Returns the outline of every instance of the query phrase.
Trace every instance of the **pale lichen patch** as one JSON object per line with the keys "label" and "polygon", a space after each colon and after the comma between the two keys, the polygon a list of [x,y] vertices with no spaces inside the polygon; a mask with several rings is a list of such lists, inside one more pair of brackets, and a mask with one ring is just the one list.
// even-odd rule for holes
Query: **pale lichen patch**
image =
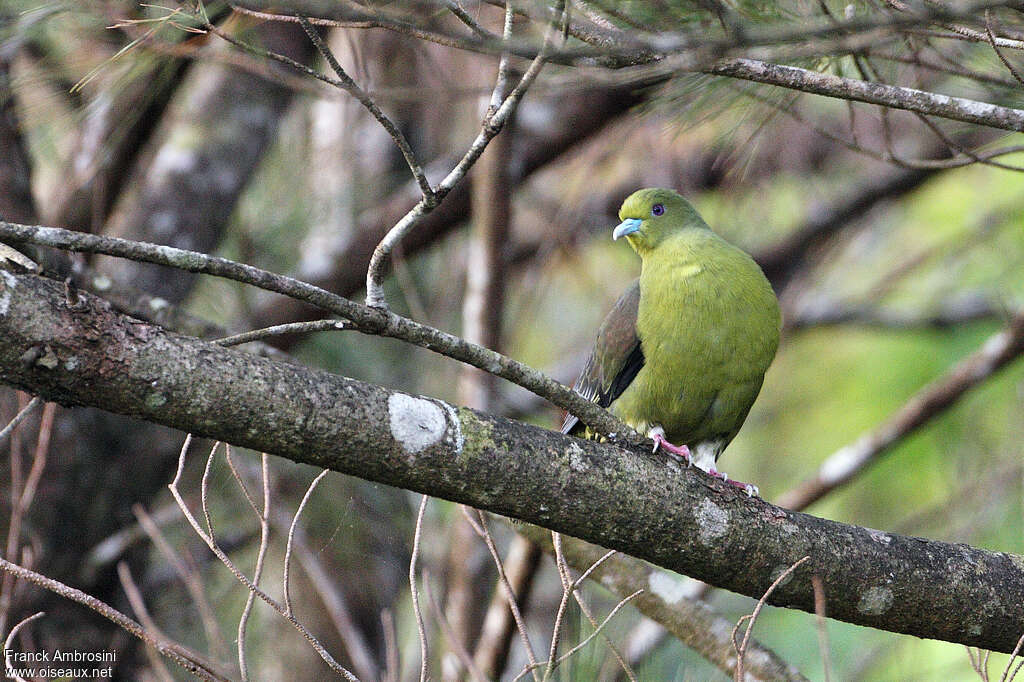
{"label": "pale lichen patch", "polygon": [[712,544],[715,540],[728,532],[729,513],[708,499],[703,499],[696,512],[696,518],[699,528],[698,534],[701,542],[706,545]]}
{"label": "pale lichen patch", "polygon": [[568,449],[569,468],[573,471],[578,472],[586,471],[589,467],[588,463],[585,457],[582,449],[577,443],[571,443]]}
{"label": "pale lichen patch", "polygon": [[452,439],[456,455],[461,454],[464,448],[465,441],[465,437],[462,431],[461,422],[454,407],[448,404],[449,403],[441,403],[447,413],[453,426],[452,431],[453,436]]}
{"label": "pale lichen patch", "polygon": [[393,393],[388,398],[389,422],[392,436],[408,453],[415,454],[439,442],[445,435],[447,423],[443,409],[432,401],[399,393]]}
{"label": "pale lichen patch", "polygon": [[9,310],[12,298],[11,293],[17,283],[16,277],[12,274],[6,271],[0,270],[0,274],[3,278],[4,282],[3,288],[0,292],[0,316],[6,316]]}
{"label": "pale lichen patch", "polygon": [[857,608],[860,612],[870,616],[880,616],[887,612],[892,606],[894,599],[893,591],[889,588],[884,586],[874,586],[866,590],[862,595],[858,602]]}
{"label": "pale lichen patch", "polygon": [[884,545],[888,545],[892,543],[892,538],[889,534],[879,530],[871,529],[866,529],[869,535],[874,541]]}

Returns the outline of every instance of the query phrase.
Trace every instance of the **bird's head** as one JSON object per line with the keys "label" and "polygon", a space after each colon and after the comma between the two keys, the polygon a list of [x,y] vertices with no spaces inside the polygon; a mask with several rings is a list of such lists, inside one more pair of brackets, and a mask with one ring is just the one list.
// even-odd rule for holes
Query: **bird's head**
{"label": "bird's head", "polygon": [[639,190],[627,197],[619,211],[620,224],[613,230],[613,240],[625,236],[632,247],[641,255],[655,248],[666,238],[688,228],[699,228],[708,229],[706,224],[691,204],[675,191],[661,188],[649,188]]}

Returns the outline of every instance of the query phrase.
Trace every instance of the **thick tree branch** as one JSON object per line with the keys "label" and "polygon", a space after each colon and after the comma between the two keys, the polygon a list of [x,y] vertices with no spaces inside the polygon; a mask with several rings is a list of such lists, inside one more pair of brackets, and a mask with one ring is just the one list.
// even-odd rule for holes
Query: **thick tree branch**
{"label": "thick tree branch", "polygon": [[47,227],[19,225],[0,221],[0,240],[7,239],[73,251],[106,254],[141,262],[163,265],[190,272],[203,273],[234,280],[297,299],[341,316],[352,322],[353,328],[364,333],[400,339],[484,370],[524,387],[577,416],[585,423],[613,439],[631,441],[643,440],[638,434],[610,413],[545,375],[517,361],[448,333],[413,321],[386,310],[362,305],[309,284],[248,265],[192,251]]}
{"label": "thick tree branch", "polygon": [[91,405],[303,462],[520,518],[624,552],[739,593],[759,597],[780,572],[807,554],[812,558],[772,595],[773,604],[814,612],[814,593],[809,576],[821,575],[833,617],[862,625],[1009,652],[1024,629],[1024,557],[850,526],[778,508],[691,469],[683,469],[645,451],[571,438],[554,432],[326,373],[271,361],[184,337],[115,313],[101,300],[85,294],[77,306],[69,305],[59,284],[34,275],[0,271],[0,381],[64,404]]}

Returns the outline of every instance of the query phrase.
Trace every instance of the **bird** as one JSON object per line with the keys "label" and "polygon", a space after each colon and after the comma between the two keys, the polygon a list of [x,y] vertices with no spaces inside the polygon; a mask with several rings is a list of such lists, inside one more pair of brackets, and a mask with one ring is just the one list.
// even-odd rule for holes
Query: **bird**
{"label": "bird", "polygon": [[[748,254],[715,234],[691,204],[673,189],[645,188],[628,195],[618,213],[621,222],[612,230],[613,241],[624,237],[642,261],[641,274],[620,297],[599,328],[595,345],[574,386],[576,392],[610,411],[635,430],[654,441],[654,449],[743,489],[749,495],[759,494],[756,486],[734,481],[715,467],[720,454],[738,433],[756,399],[779,344],[781,315],[776,295],[760,267]],[[561,433],[593,439],[601,438],[572,414],[565,415]]]}

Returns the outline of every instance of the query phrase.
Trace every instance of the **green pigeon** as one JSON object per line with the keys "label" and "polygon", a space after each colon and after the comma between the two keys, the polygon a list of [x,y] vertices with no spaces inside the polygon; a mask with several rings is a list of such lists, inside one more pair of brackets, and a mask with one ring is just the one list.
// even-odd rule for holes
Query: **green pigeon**
{"label": "green pigeon", "polygon": [[[765,374],[778,348],[781,319],[777,298],[760,268],[750,256],[714,233],[687,200],[670,189],[649,188],[636,191],[625,200],[618,214],[621,221],[611,235],[616,240],[623,236],[642,259],[641,276],[624,293],[601,325],[592,353],[574,387],[584,397],[606,407],[627,424],[654,441],[654,451],[660,449],[727,482],[729,477],[714,468],[719,455],[738,433],[761,388]],[[596,437],[575,416],[567,414],[561,432],[586,437]],[[753,496],[757,487],[729,480]]]}

